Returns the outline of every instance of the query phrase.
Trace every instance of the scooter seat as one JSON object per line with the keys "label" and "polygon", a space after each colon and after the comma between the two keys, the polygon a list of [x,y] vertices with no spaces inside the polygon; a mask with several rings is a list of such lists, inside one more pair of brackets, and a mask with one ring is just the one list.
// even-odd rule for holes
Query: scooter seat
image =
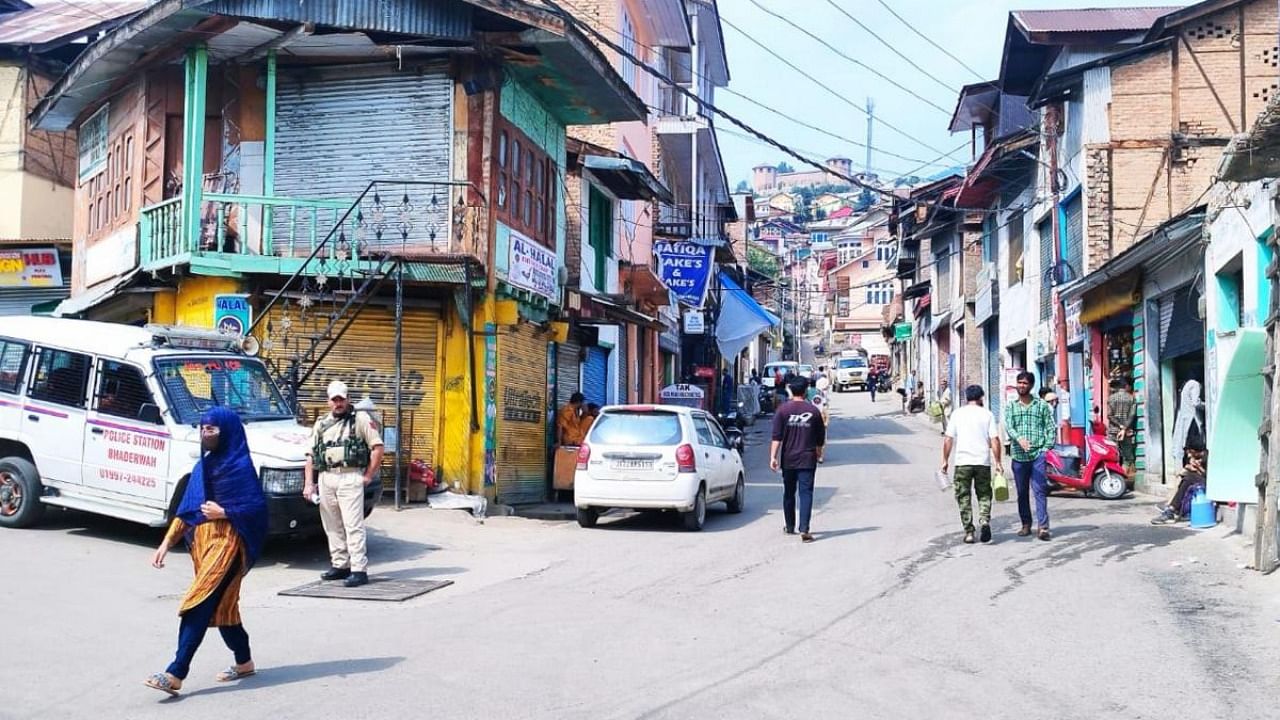
{"label": "scooter seat", "polygon": [[1076,459],[1080,459],[1080,450],[1077,446],[1069,444],[1058,444],[1053,447],[1055,453],[1060,457],[1065,459],[1067,458]]}

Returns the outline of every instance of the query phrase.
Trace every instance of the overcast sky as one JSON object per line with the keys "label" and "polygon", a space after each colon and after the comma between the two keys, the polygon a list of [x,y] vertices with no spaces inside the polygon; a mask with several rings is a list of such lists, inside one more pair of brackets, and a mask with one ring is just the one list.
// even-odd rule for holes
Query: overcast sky
{"label": "overcast sky", "polygon": [[[871,144],[884,151],[873,154],[872,166],[893,177],[966,144],[967,134],[952,135],[946,130],[961,85],[995,78],[998,71],[1009,10],[1185,4],[1177,2],[1139,2],[1124,0],[884,0],[889,6],[923,33],[980,74],[976,75],[911,31],[876,0],[719,0],[731,78],[729,89],[846,139],[866,142],[866,115],[845,101],[865,107],[868,96],[874,99],[876,121]],[[839,155],[852,158],[857,169],[865,163],[865,149],[781,118],[731,93],[721,91],[716,104],[760,130],[818,159]],[[731,187],[750,176],[751,168],[760,163],[800,165],[779,151],[731,134],[739,131],[725,120],[717,119],[718,136]],[[924,98],[919,99],[827,48],[753,4],[758,3]],[[730,25],[737,26],[836,92],[829,92],[778,60]],[[935,79],[914,68],[831,4],[851,14]],[[967,147],[951,157],[959,164],[968,160]],[[917,173],[925,176],[944,168],[933,166]],[[894,153],[921,163],[893,157],[885,153]]]}

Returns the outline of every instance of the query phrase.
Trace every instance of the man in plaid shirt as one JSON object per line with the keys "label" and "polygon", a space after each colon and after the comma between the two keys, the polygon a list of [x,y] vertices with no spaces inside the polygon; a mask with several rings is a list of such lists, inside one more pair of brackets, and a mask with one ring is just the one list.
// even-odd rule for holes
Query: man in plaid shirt
{"label": "man in plaid shirt", "polygon": [[1050,539],[1047,503],[1048,483],[1045,473],[1045,453],[1053,447],[1057,434],[1053,409],[1045,402],[1031,394],[1037,380],[1032,373],[1024,371],[1017,376],[1016,383],[1019,398],[1004,410],[1004,418],[1011,449],[1012,465],[1017,495],[1018,510],[1022,525],[1018,536],[1030,536],[1032,519],[1030,501],[1034,496],[1038,539],[1046,541]]}

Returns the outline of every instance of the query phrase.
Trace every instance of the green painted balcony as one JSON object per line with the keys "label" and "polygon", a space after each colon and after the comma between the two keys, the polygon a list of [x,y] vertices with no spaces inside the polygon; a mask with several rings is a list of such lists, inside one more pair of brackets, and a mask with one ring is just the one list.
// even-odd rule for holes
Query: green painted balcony
{"label": "green painted balcony", "polygon": [[[305,273],[324,273],[324,265],[307,261],[313,255],[342,262],[355,271],[375,269],[385,253],[416,260],[469,254],[476,210],[461,203],[461,194],[428,185],[394,184],[378,188],[376,183],[356,200],[303,199],[206,192],[199,195],[199,213],[185,213],[181,196],[142,209],[140,224],[140,264],[143,271],[158,271],[182,267],[192,274],[235,277],[258,274],[292,275],[305,267]],[[451,206],[450,199],[456,196],[459,203]]]}

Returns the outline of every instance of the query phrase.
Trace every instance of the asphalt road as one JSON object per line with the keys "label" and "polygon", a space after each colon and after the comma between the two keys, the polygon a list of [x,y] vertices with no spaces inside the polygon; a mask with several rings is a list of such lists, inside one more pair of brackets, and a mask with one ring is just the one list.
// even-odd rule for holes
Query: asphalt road
{"label": "asphalt road", "polygon": [[1149,498],[1108,502],[1065,497],[1051,500],[1055,538],[1048,543],[1014,537],[1014,503],[998,503],[992,545],[962,545],[953,499],[933,484],[939,436],[918,418],[901,418],[893,395],[873,407],[865,394],[837,395],[828,462],[819,472],[813,545],[782,534],[779,480],[764,467],[765,421],[750,430],[748,510],[739,516],[713,511],[704,533],[683,533],[672,517],[608,515],[596,529],[513,518],[491,518],[481,526],[459,511],[379,509],[371,518],[374,573],[404,578],[448,578],[457,584],[403,604],[285,598],[276,591],[307,582],[327,564],[321,543],[278,543],[246,581],[242,607],[261,673],[236,685],[216,685],[211,677],[231,660],[216,633],[207,638],[181,699],[168,700],[140,682],[169,662],[176,633],[176,607],[191,573],[182,555],[174,555],[163,572],[147,565],[159,532],[73,513],[54,513],[40,530],[1,532],[0,717],[7,718],[507,718],[1218,718],[1277,717],[1277,579],[1239,569],[1247,552],[1223,532],[1149,526]]}

